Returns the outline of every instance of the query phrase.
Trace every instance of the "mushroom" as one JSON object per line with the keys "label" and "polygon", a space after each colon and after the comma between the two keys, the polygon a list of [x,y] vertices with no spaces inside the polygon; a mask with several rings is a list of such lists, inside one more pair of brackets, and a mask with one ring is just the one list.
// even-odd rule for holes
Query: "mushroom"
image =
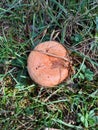
{"label": "mushroom", "polygon": [[38,84],[44,87],[54,87],[59,84],[65,80],[69,77],[70,65],[70,59],[68,55],[68,51],[59,43],[55,41],[49,41],[38,44],[36,47],[35,47],[33,51],[32,50],[28,57],[27,66],[28,72],[32,80],[33,80]]}

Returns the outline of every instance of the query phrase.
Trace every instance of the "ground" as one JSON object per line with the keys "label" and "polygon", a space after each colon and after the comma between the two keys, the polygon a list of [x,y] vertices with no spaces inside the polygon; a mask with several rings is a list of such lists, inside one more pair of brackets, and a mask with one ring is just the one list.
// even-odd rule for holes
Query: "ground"
{"label": "ground", "polygon": [[[98,0],[69,0],[71,1],[63,0],[1,0],[0,3],[0,130],[43,130],[46,128],[57,128],[61,130],[69,130],[73,129],[82,130],[97,130],[98,126],[98,61]],[[73,62],[73,68],[75,72],[69,79],[56,87],[51,89],[44,88],[35,83],[30,79],[27,69],[27,58],[30,52],[35,46],[41,42],[47,41],[50,40],[54,40],[59,42],[68,49]]]}

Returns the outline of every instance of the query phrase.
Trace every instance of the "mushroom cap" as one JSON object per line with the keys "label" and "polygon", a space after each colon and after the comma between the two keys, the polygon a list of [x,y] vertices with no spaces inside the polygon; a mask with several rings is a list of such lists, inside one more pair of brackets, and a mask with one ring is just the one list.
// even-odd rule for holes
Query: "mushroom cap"
{"label": "mushroom cap", "polygon": [[53,87],[59,84],[66,79],[67,79],[68,75],[69,75],[69,71],[68,66],[69,66],[69,62],[63,59],[64,57],[65,59],[68,55],[68,53],[66,49],[59,43],[55,41],[49,41],[41,43],[35,47],[33,51],[31,51],[31,53],[29,55],[27,63],[28,72],[32,80],[33,80],[40,85],[44,87]]}

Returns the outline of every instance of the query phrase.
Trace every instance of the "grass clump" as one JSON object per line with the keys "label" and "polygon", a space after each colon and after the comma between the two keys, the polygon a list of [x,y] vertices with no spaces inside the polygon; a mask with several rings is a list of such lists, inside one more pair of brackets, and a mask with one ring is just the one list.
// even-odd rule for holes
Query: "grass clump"
{"label": "grass clump", "polygon": [[[97,0],[68,1],[58,0],[32,0],[18,0],[4,0],[6,1],[1,0],[0,5],[0,130],[6,130],[10,129],[15,130],[25,129],[34,130],[43,130],[47,127],[57,128],[62,130],[69,129],[75,129],[96,130],[98,121],[98,61],[98,22],[98,18],[97,14],[98,10],[98,4]],[[30,51],[39,43],[48,40],[54,40],[58,41],[68,48],[72,57],[75,71],[75,75],[72,76],[70,82],[60,84],[57,88],[49,89],[40,88],[39,86],[31,81],[29,76],[27,72],[27,58]]]}

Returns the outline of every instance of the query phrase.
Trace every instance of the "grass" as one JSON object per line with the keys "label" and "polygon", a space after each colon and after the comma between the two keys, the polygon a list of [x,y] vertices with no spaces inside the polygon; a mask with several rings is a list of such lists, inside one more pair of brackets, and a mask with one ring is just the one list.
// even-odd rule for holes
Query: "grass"
{"label": "grass", "polygon": [[[0,130],[43,130],[47,127],[51,128],[57,128],[63,130],[67,129],[69,130],[73,129],[82,130],[97,130],[98,124],[98,4],[97,0],[83,0],[79,1],[71,0],[70,1],[64,0],[13,0],[1,0],[0,5]],[[31,50],[39,43],[48,40],[55,40],[61,43],[70,50],[70,54],[73,58],[73,63],[75,71],[75,74],[71,76],[70,82],[65,82],[52,89],[45,89],[40,87],[31,80],[28,74],[27,69],[27,58]]]}

